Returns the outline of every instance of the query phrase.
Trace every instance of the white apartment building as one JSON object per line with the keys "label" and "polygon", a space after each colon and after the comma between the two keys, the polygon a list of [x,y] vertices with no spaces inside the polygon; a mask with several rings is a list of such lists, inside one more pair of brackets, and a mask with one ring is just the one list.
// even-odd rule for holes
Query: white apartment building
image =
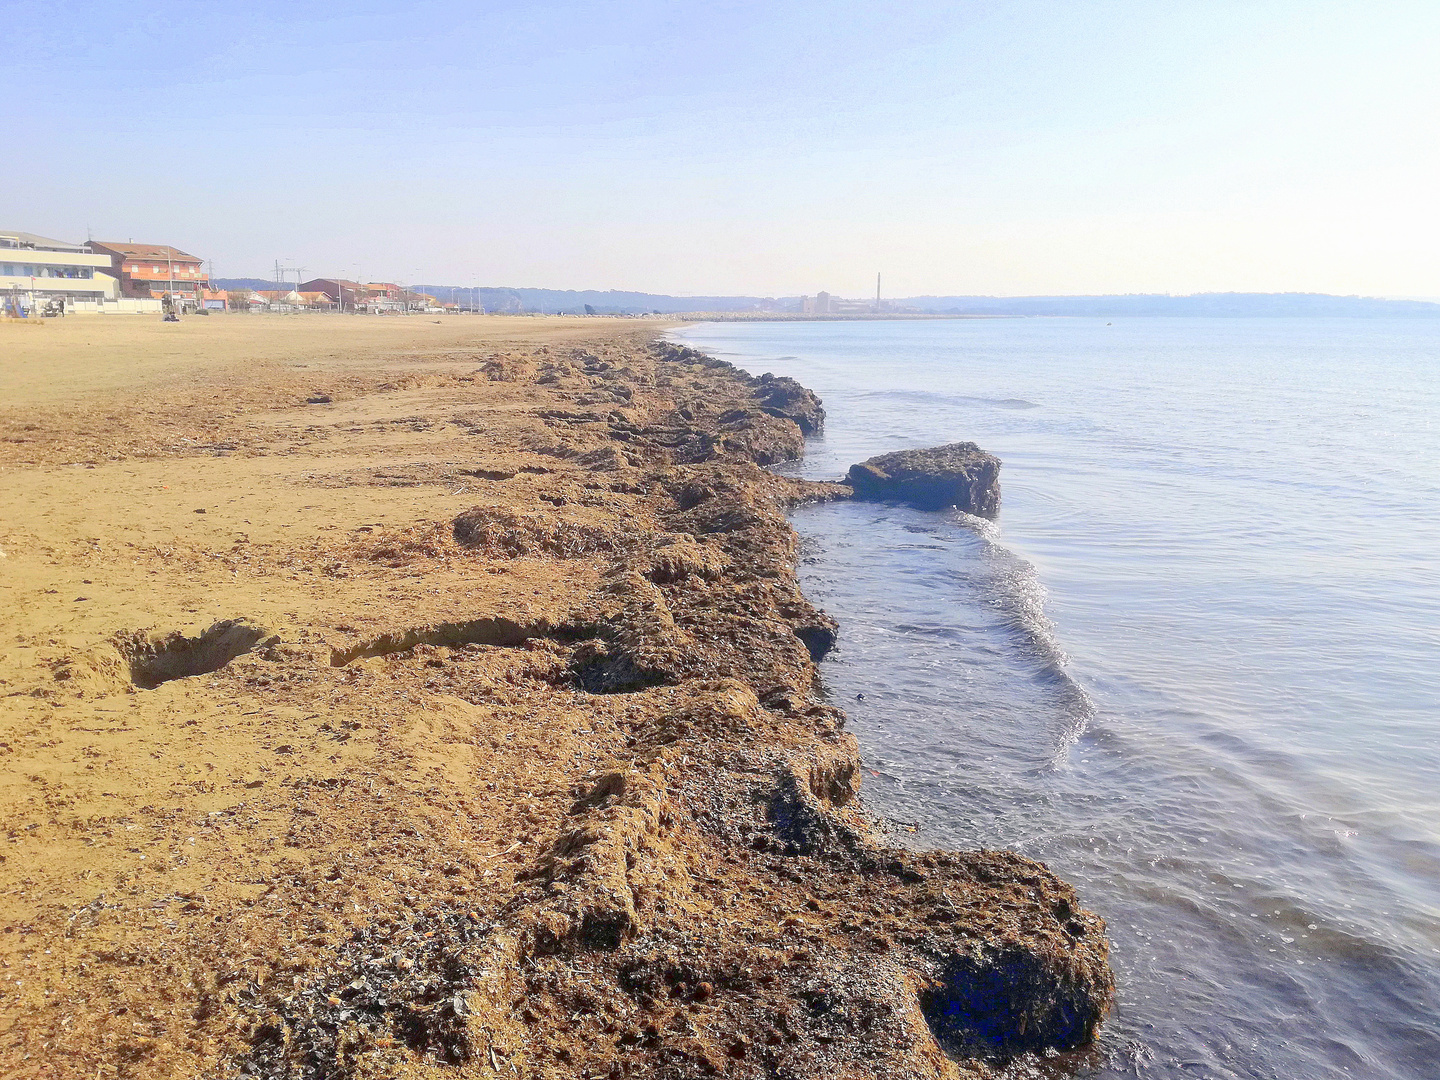
{"label": "white apartment building", "polygon": [[28,233],[0,229],[0,304],[11,298],[18,299],[24,309],[43,308],[51,299],[63,298],[67,305],[96,310],[103,301],[115,301],[119,295],[119,282],[110,273],[111,259],[108,255],[92,253],[87,245],[73,244]]}

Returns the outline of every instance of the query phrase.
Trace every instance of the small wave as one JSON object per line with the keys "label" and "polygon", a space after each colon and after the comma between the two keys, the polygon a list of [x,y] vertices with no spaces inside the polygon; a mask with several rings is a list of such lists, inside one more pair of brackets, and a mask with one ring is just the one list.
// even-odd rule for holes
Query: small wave
{"label": "small wave", "polygon": [[1014,410],[1025,410],[1041,408],[1041,404],[1021,398],[1002,398],[967,395],[940,395],[946,403],[987,405],[998,408]]}
{"label": "small wave", "polygon": [[1052,771],[1064,765],[1072,748],[1088,728],[1096,713],[1096,708],[1090,696],[1068,671],[1069,659],[1054,635],[1053,624],[1043,611],[1047,592],[1034,566],[1000,543],[1000,529],[994,522],[957,510],[958,522],[980,537],[992,572],[986,584],[990,592],[989,603],[1002,614],[1007,628],[1022,645],[1036,664],[1035,679],[1055,692],[1065,724],[1056,732],[1054,748],[1041,771]]}
{"label": "small wave", "polygon": [[1023,398],[949,394],[915,390],[878,390],[864,394],[866,398],[937,404],[986,405],[992,407],[1015,410],[1024,410],[1042,408],[1040,404]]}
{"label": "small wave", "polygon": [[899,623],[894,628],[895,632],[902,634],[956,641],[961,640],[963,635],[954,627],[946,625],[922,625],[906,623]]}

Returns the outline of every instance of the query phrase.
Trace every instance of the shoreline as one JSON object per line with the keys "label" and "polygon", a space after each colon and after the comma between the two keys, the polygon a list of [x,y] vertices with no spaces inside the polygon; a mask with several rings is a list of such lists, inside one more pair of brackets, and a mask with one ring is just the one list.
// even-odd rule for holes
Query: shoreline
{"label": "shoreline", "polygon": [[679,320],[684,323],[705,322],[782,322],[937,321],[1022,318],[1018,315],[926,313],[916,312],[902,313],[806,314],[775,312],[690,312],[665,317]]}
{"label": "shoreline", "polygon": [[[34,421],[23,402],[0,411],[4,468],[36,501],[0,538],[28,615],[2,667],[10,844],[2,882],[17,912],[0,954],[26,983],[3,1001],[7,1075],[93,1076],[374,1074],[667,1075],[982,1075],[1007,1054],[1085,1043],[1113,993],[1102,924],[1043,866],[1006,852],[911,852],[887,847],[859,804],[859,750],[815,679],[837,627],[799,593],[787,506],[850,494],[842,485],[782,479],[761,466],[799,456],[820,404],[793,380],[755,380],[729,364],[655,338],[663,326],[575,319],[562,326],[397,328],[377,353],[354,360],[338,343],[281,344],[277,357],[192,377],[168,396],[130,387]],[[61,596],[78,577],[96,599]],[[245,621],[199,635],[212,617]]]}

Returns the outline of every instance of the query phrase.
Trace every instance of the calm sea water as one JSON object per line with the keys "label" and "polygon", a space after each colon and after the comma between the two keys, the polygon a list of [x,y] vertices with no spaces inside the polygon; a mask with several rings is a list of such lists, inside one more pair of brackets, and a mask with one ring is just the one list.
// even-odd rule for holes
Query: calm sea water
{"label": "calm sea water", "polygon": [[911,843],[1012,848],[1048,863],[1110,924],[1120,1003],[1084,1072],[1105,1077],[1440,1078],[1440,324],[1421,321],[1070,319],[870,323],[704,324],[675,336],[753,371],[791,375],[823,396],[829,425],[795,472],[837,479],[852,462],[895,449],[971,438],[1003,460],[999,521],[851,502],[799,510],[805,592],[842,622],[840,645],[821,671],[863,747],[871,809],[914,827]]}

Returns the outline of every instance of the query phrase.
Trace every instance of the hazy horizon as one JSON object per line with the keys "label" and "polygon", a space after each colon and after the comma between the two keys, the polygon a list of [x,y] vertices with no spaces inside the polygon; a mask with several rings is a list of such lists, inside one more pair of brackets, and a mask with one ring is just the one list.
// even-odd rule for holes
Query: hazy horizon
{"label": "hazy horizon", "polygon": [[[1001,300],[1159,297],[1182,299],[1210,296],[1321,296],[1333,299],[1367,299],[1440,304],[1440,296],[1369,296],[1357,293],[1347,294],[1305,292],[1243,292],[1228,288],[1191,293],[1149,292],[1111,293],[929,293],[912,296],[882,296],[886,303],[920,299],[977,298]],[[619,293],[675,297],[792,300],[815,295],[819,288],[803,293],[763,293],[752,290],[730,293],[706,293],[672,290],[583,285],[557,288],[541,285],[505,285],[492,282],[470,285],[448,282],[417,281],[406,285],[417,290],[428,289],[535,292],[571,292],[579,294]],[[258,274],[216,275],[216,281],[255,282],[255,288],[276,283],[273,273],[269,276]],[[873,286],[869,294],[845,294],[824,290],[841,299],[860,300],[874,298]],[[284,286],[294,288],[294,274],[290,272],[284,279]],[[311,275],[305,280],[336,277],[324,272]],[[387,279],[370,277],[368,283],[378,283]]]}
{"label": "hazy horizon", "polygon": [[1440,97],[1440,74],[1431,60],[1440,10],[1420,3],[1212,3],[1181,10],[1129,1],[1063,7],[1035,3],[769,6],[742,2],[690,11],[652,3],[464,6],[450,2],[303,11],[273,3],[146,13],[91,2],[46,10],[2,2],[15,84],[47,88],[21,109],[30,135],[10,141],[12,186],[5,225],[69,239],[127,237],[175,244],[213,261],[217,277],[269,277],[277,259],[320,275],[478,285],[527,279],[552,289],[609,289],[703,296],[872,295],[878,270],[887,296],[1036,296],[1288,292],[1426,299],[1440,296],[1440,215],[1432,192],[1440,151],[1427,137]]}

